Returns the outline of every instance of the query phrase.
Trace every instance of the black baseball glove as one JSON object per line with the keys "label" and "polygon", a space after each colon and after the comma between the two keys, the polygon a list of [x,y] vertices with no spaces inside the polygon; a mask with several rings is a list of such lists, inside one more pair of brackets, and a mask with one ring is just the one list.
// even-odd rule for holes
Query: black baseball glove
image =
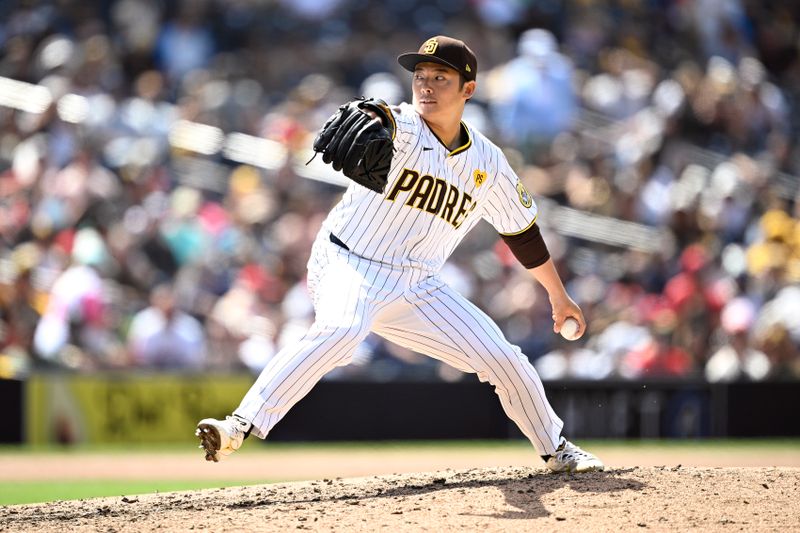
{"label": "black baseball glove", "polygon": [[[313,146],[314,152],[323,152],[323,162],[331,164],[336,171],[342,171],[348,178],[378,193],[384,193],[393,153],[393,140],[395,132],[395,122],[387,105],[383,100],[362,98],[342,105],[334,115],[328,119],[314,140]],[[368,114],[367,110],[372,111],[380,118],[380,122]]]}

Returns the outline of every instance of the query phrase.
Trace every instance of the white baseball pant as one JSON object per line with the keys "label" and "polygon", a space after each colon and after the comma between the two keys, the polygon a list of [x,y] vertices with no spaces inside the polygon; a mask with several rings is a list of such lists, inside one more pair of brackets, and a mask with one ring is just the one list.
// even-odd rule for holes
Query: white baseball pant
{"label": "white baseball pant", "polygon": [[328,234],[323,232],[314,244],[308,270],[308,286],[315,308],[315,322],[299,342],[283,349],[270,360],[234,413],[254,423],[252,433],[264,439],[273,426],[330,370],[349,363],[358,344],[372,331],[399,345],[440,360],[465,372],[476,373],[480,380],[492,384],[505,412],[518,426],[540,455],[553,454],[558,444],[563,423],[547,401],[539,375],[518,347],[509,343],[495,323],[479,309],[435,276],[416,268],[400,268],[364,259],[329,241]]}

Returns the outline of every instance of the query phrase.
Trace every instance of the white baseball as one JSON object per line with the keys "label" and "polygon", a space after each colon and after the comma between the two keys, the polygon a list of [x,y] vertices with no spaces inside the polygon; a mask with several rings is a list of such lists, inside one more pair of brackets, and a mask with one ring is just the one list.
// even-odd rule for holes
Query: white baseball
{"label": "white baseball", "polygon": [[569,317],[563,322],[560,331],[560,333],[563,338],[567,340],[575,340],[579,338],[578,333],[580,327],[578,322],[575,318]]}

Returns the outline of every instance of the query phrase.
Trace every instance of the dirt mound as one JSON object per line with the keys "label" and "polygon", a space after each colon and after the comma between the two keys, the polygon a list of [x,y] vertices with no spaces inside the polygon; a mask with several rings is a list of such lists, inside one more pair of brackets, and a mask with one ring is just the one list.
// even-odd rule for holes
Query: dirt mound
{"label": "dirt mound", "polygon": [[520,468],[477,469],[345,479],[334,479],[244,487],[1,507],[0,530],[49,532],[76,529],[105,532],[155,530],[275,531],[299,529],[349,531],[421,531],[479,530],[492,531],[559,530],[616,530],[623,529],[753,531],[769,530],[800,531],[800,468],[683,468],[679,466],[617,469],[581,475],[549,474],[542,469]]}

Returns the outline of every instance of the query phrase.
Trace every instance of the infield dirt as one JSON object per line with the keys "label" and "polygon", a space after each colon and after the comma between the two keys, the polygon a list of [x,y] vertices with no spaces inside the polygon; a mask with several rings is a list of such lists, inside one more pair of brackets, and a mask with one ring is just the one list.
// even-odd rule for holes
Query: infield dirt
{"label": "infield dirt", "polygon": [[615,468],[603,472],[576,475],[547,473],[541,468],[505,467],[311,481],[242,487],[0,507],[0,530],[49,532],[70,530],[111,532],[156,530],[269,531],[301,530],[328,531],[609,531],[613,530],[800,531],[800,469],[791,467],[773,468],[709,468],[676,466]]}

